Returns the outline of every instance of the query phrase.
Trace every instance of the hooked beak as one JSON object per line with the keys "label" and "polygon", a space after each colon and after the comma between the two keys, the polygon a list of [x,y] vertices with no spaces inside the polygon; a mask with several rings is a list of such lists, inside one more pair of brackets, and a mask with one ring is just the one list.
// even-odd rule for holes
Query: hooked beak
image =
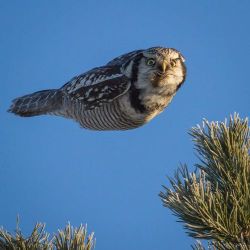
{"label": "hooked beak", "polygon": [[165,74],[167,67],[167,62],[165,61],[163,61],[161,66],[163,74],[164,72]]}
{"label": "hooked beak", "polygon": [[160,76],[164,76],[166,73],[168,66],[168,65],[167,61],[164,60],[160,62],[158,66],[158,70],[157,74]]}

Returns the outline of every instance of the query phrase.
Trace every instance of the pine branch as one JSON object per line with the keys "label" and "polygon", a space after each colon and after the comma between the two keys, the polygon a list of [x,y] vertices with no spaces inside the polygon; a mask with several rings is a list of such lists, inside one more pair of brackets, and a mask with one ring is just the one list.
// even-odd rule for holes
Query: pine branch
{"label": "pine branch", "polygon": [[15,236],[11,234],[2,228],[0,228],[0,250],[56,250],[93,250],[95,241],[93,237],[93,233],[87,236],[87,232],[86,227],[81,226],[78,228],[74,228],[68,223],[64,230],[58,230],[58,233],[51,238],[50,238],[48,233],[45,232],[45,224],[37,223],[34,228],[30,236],[26,238],[23,236],[19,227],[18,222]]}
{"label": "pine branch", "polygon": [[64,230],[58,230],[58,234],[54,237],[53,243],[56,248],[56,249],[63,250],[73,249],[82,250],[92,250],[94,247],[94,243],[93,238],[94,234],[93,233],[88,236],[87,235],[87,230],[85,226],[85,229],[82,225],[78,228],[74,228],[69,225],[71,224],[68,224]]}
{"label": "pine branch", "polygon": [[213,240],[211,243],[212,249],[248,249],[250,246],[250,158],[249,154],[250,146],[249,129],[247,119],[242,120],[235,114],[230,120],[227,127],[227,122],[212,122],[204,121],[202,127],[198,126],[193,128],[190,133],[193,139],[197,153],[201,163],[196,165],[197,171],[189,173],[186,165],[180,167],[177,171],[174,178],[169,178],[172,189],[164,186],[164,191],[160,193],[163,205],[171,209],[176,216],[184,223],[184,226],[190,236],[195,238],[208,239]]}
{"label": "pine branch", "polygon": [[[209,241],[208,244],[208,250],[228,250],[232,249],[237,250],[249,250],[249,245],[248,245],[245,243],[236,244],[228,242],[220,241]],[[193,250],[206,250],[206,248],[200,243],[202,242],[196,241],[198,242],[194,245],[192,247]]]}

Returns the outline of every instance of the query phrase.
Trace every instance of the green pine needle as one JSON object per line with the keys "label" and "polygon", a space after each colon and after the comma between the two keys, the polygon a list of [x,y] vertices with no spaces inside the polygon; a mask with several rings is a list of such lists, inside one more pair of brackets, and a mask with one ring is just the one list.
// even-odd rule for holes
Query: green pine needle
{"label": "green pine needle", "polygon": [[58,230],[58,233],[51,238],[50,238],[48,233],[45,232],[45,225],[40,223],[36,224],[30,236],[25,238],[20,231],[18,223],[17,224],[16,234],[14,236],[2,228],[0,228],[0,250],[93,250],[95,241],[93,233],[87,236],[87,232],[86,227],[81,226],[78,228],[74,228],[68,223],[64,230]]}
{"label": "green pine needle", "polygon": [[[181,166],[177,171],[174,178],[168,178],[172,187],[170,188],[164,186],[164,190],[160,194],[164,206],[169,207],[180,220],[191,237],[212,240],[212,249],[249,249],[250,245],[250,177],[250,144],[248,120],[241,120],[239,116],[236,114],[230,117],[229,123],[225,122],[209,122],[205,120],[202,126],[198,126],[191,129],[190,134],[193,139],[200,163],[196,165],[197,171],[189,173],[186,165]],[[196,245],[196,249],[202,249],[200,245]]]}

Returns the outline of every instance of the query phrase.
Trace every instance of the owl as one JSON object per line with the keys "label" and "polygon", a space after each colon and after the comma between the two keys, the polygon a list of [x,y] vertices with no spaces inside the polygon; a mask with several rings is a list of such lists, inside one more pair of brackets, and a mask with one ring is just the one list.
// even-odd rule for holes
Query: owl
{"label": "owl", "polygon": [[136,50],[120,56],[112,60],[103,66],[94,68],[80,75],[73,78],[59,89],[55,89],[43,90],[14,99],[9,111],[17,115],[24,117],[28,117],[46,114],[61,116],[72,119],[78,122],[82,127],[93,130],[126,130],[140,127],[148,122],[163,111],[168,105],[184,81],[186,76],[186,68],[184,62],[184,57],[175,48],[153,47],[145,50]]}

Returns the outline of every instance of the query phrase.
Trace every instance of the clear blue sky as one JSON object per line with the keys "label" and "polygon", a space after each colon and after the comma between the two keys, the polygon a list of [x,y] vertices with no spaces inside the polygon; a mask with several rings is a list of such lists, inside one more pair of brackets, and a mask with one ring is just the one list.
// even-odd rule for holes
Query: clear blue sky
{"label": "clear blue sky", "polygon": [[[30,232],[36,221],[46,222],[48,231],[52,232],[65,225],[69,221],[76,226],[87,223],[89,232],[94,231],[97,239],[96,250],[139,250],[188,249],[193,240],[187,237],[182,227],[168,210],[162,206],[158,194],[162,189],[161,184],[168,185],[165,175],[172,176],[180,162],[186,163],[191,167],[197,160],[194,154],[191,139],[187,134],[188,129],[200,122],[204,117],[210,120],[222,120],[231,113],[238,111],[242,117],[249,116],[250,84],[249,80],[250,36],[250,2],[246,0],[238,1],[165,1],[137,1],[133,0],[123,1],[112,0],[102,1],[91,0],[73,1],[60,0],[50,1],[14,0],[0,2],[0,66],[1,80],[0,103],[0,167],[1,189],[0,224],[12,232],[15,228],[16,215],[20,214],[22,230],[26,233]],[[186,58],[188,74],[186,82],[177,94],[170,106],[159,116],[145,126],[138,129],[124,132],[95,132],[82,129],[75,122],[57,117],[44,116],[32,118],[20,118],[6,112],[13,98],[39,90],[59,87],[74,76],[94,67],[104,64],[115,56],[133,50],[157,45],[176,48],[182,52]]]}

